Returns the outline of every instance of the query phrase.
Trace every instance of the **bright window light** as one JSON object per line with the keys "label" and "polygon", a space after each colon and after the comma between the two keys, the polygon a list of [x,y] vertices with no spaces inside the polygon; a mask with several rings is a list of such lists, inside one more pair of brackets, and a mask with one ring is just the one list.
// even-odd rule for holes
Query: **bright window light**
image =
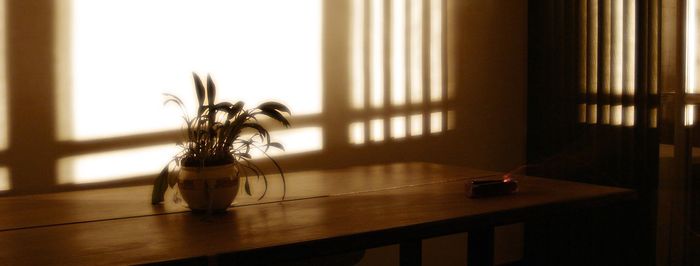
{"label": "bright window light", "polygon": [[417,115],[411,115],[410,118],[410,135],[413,136],[419,136],[423,134],[423,115],[419,114],[415,114]]}
{"label": "bright window light", "polygon": [[406,137],[406,117],[404,116],[400,116],[398,117],[392,117],[391,120],[391,137],[394,139],[401,139]]}
{"label": "bright window light", "polygon": [[384,1],[376,1],[371,1],[370,15],[371,14],[371,64],[371,105],[374,107],[380,107],[383,105],[384,97],[384,33]]}
{"label": "bright window light", "polygon": [[617,126],[622,125],[622,120],[623,116],[622,109],[622,105],[616,105],[612,106],[611,120],[611,124]]}
{"label": "bright window light", "polygon": [[[696,0],[687,0],[686,27],[686,87],[685,89],[687,93],[695,93],[697,88],[697,75],[698,67],[697,69],[698,59],[697,47],[698,39],[697,28],[698,20],[697,11],[698,13]],[[685,125],[692,125],[692,120],[687,120]],[[686,114],[694,111],[687,111],[692,109],[686,108]],[[686,119],[688,119],[688,115],[686,115]]]}
{"label": "bright window light", "polygon": [[67,184],[71,183],[78,184],[109,181],[131,177],[136,177],[158,173],[167,162],[171,158],[179,151],[177,146],[173,144],[167,144],[141,148],[129,149],[74,156],[63,158],[58,161],[58,182],[61,184]]}
{"label": "bright window light", "polygon": [[587,122],[590,124],[597,124],[597,104],[591,104],[587,105],[588,114],[587,115]]}
{"label": "bright window light", "polygon": [[[58,161],[59,183],[64,184],[72,183],[77,184],[109,181],[155,174],[159,172],[168,160],[181,150],[174,144],[166,144],[139,148],[113,151],[81,155],[63,158]],[[320,150],[322,149],[323,132],[319,126],[295,129],[283,130],[271,132],[272,141],[279,142],[285,147],[285,152],[271,147],[267,154],[276,156]],[[252,158],[262,158],[263,154],[259,152],[251,152]]]}
{"label": "bright window light", "polygon": [[[299,128],[283,130],[272,132],[270,132],[271,137],[271,141],[282,143],[285,149],[284,151],[278,149],[272,148],[267,153],[272,156],[280,156],[290,154],[294,154],[323,150],[323,131],[321,127],[307,127],[305,128]],[[254,157],[262,158],[264,154],[258,153],[250,153]]]}
{"label": "bright window light", "polygon": [[635,106],[625,106],[624,109],[623,113],[624,113],[623,121],[623,125],[629,127],[634,126],[635,122]]}
{"label": "bright window light", "polygon": [[430,84],[430,95],[431,101],[439,101],[442,99],[443,81],[442,74],[443,76],[442,68],[443,60],[442,56],[443,46],[442,18],[443,0],[430,0]]}
{"label": "bright window light", "polygon": [[203,74],[211,73],[219,90],[216,98],[229,101],[244,100],[250,108],[266,100],[276,100],[287,104],[295,115],[320,113],[322,108],[321,45],[321,0],[290,1],[285,0],[73,0],[70,11],[70,82],[64,90],[70,101],[59,101],[60,111],[69,113],[66,124],[61,124],[61,139],[80,140],[129,135],[179,128],[180,122],[176,110],[163,108],[161,93],[167,92],[179,95],[194,110],[195,97],[191,77],[193,71]]}
{"label": "bright window light", "polygon": [[362,122],[355,122],[350,124],[349,129],[349,133],[350,143],[353,144],[363,144],[365,140],[364,129],[364,123]]}
{"label": "bright window light", "polygon": [[423,98],[422,94],[423,92],[423,60],[422,53],[423,45],[422,47],[423,35],[423,7],[422,9],[423,2],[420,0],[410,0],[410,70],[410,95],[411,103],[421,103]]}
{"label": "bright window light", "polygon": [[382,119],[375,119],[370,121],[370,140],[372,141],[379,142],[384,140],[384,120]]}
{"label": "bright window light", "polygon": [[433,133],[437,133],[442,132],[442,112],[432,112],[430,116],[430,132]]}
{"label": "bright window light", "polygon": [[690,126],[694,125],[695,117],[695,105],[685,105],[685,109],[684,124],[686,126]]}
{"label": "bright window light", "polygon": [[391,98],[392,104],[397,106],[405,104],[406,98],[406,48],[407,44],[406,39],[406,0],[394,0],[391,2],[392,10],[392,20],[391,24],[392,28],[392,47],[391,53],[392,63]]}
{"label": "bright window light", "polygon": [[9,174],[9,169],[6,167],[0,167],[0,191],[6,191],[11,189],[11,186]]}

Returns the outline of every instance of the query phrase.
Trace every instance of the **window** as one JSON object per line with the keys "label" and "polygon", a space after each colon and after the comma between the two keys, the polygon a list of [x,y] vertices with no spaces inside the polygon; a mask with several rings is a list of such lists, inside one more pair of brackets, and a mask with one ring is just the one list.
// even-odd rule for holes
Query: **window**
{"label": "window", "polygon": [[8,168],[4,167],[0,167],[0,191],[6,191],[11,189],[11,185],[9,177],[9,172]]}
{"label": "window", "polygon": [[579,116],[579,123],[598,124],[617,126],[634,126],[634,104],[636,71],[635,67],[636,53],[636,5],[634,0],[612,0],[596,1],[581,1],[580,31],[580,56],[579,75],[580,79],[579,88],[580,93]]}
{"label": "window", "polygon": [[368,141],[374,143],[390,140],[401,140],[408,136],[418,137],[428,132],[439,133],[447,130],[447,120],[453,120],[454,112],[448,112],[449,97],[445,87],[444,62],[444,0],[399,0],[375,1],[353,0],[352,5],[352,82],[351,106],[356,110],[356,120],[349,125],[349,142],[353,144],[362,144]]}
{"label": "window", "polygon": [[[176,149],[174,142],[180,138],[179,110],[172,106],[163,106],[162,92],[178,95],[192,108],[195,103],[191,73],[211,74],[216,82],[219,100],[244,100],[249,108],[262,101],[275,100],[287,104],[293,112],[292,128],[271,127],[273,139],[283,143],[287,151],[276,153],[286,170],[296,170],[328,165],[341,165],[333,155],[353,156],[378,147],[393,152],[388,145],[434,139],[454,128],[453,104],[445,89],[444,52],[444,0],[352,0],[348,1],[292,0],[72,0],[38,3],[42,10],[56,14],[36,23],[42,25],[55,25],[55,29],[42,28],[40,33],[17,31],[12,34],[42,53],[29,52],[14,58],[8,67],[19,72],[19,76],[30,76],[26,60],[42,63],[42,75],[57,78],[44,82],[38,90],[20,89],[35,84],[20,79],[18,90],[6,91],[0,85],[0,94],[12,92],[13,99],[32,99],[37,112],[21,103],[0,101],[0,191],[12,184],[11,195],[143,183],[154,176]],[[19,119],[44,120],[46,125],[38,129],[28,126],[11,128],[5,120]],[[24,42],[8,42],[12,50],[24,49]],[[37,142],[6,137],[15,135],[36,137]],[[44,38],[54,40],[54,48],[38,42]],[[27,23],[22,20],[9,18],[8,23]],[[31,153],[50,150],[36,157]],[[7,5],[13,8],[27,8],[23,5]],[[46,34],[39,39],[30,34]]]}
{"label": "window", "polygon": [[[698,43],[700,40],[700,34],[698,34],[698,25],[700,22],[700,8],[696,0],[688,0],[686,10],[686,37],[685,54],[686,68],[685,75],[686,79],[685,90],[686,94],[695,94],[700,92],[700,80],[698,80],[698,71],[700,71],[700,53],[698,53]],[[694,125],[696,118],[696,104],[686,104],[685,109],[684,123],[686,126],[690,126]]]}
{"label": "window", "polygon": [[[73,0],[70,10],[70,16],[67,60],[71,67],[62,88],[66,97],[58,102],[64,116],[61,120],[59,138],[64,140],[83,141],[154,133],[178,129],[182,125],[177,108],[164,108],[160,103],[164,92],[179,95],[192,109],[195,103],[190,72],[211,73],[217,85],[219,100],[235,101],[244,100],[249,108],[268,100],[276,100],[288,105],[295,116],[316,115],[322,112],[321,43],[321,0],[294,1],[282,0],[236,1],[208,0]],[[160,145],[149,147],[65,157],[58,163],[60,183],[78,183],[102,181],[155,172],[173,153],[173,145]],[[321,148],[322,134],[320,127],[308,127],[289,131],[273,132],[288,148],[287,153],[317,150]],[[131,158],[121,163],[132,165],[123,171],[105,172],[103,163],[119,161],[119,158]],[[284,143],[287,138],[296,142]]]}

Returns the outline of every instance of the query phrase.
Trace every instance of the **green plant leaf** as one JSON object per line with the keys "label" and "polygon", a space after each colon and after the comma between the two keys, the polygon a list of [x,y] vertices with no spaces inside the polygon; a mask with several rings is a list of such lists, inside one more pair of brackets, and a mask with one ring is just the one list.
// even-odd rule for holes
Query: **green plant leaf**
{"label": "green plant leaf", "polygon": [[204,105],[205,91],[204,85],[203,84],[200,78],[197,74],[193,72],[193,76],[196,93],[198,101],[200,108]]}
{"label": "green plant leaf", "polygon": [[230,109],[233,105],[232,103],[228,102],[220,102],[222,103],[218,103],[214,105],[213,104],[213,109],[215,109],[217,111],[221,111],[226,112],[228,113]]}
{"label": "green plant leaf", "polygon": [[208,105],[210,106],[214,106],[216,92],[216,88],[214,83],[211,77],[212,76],[208,74],[207,77],[207,91]]}
{"label": "green plant leaf", "polygon": [[175,188],[173,187],[177,184],[179,172],[180,172],[180,168],[177,166],[176,165],[172,171],[169,171],[168,178],[168,184],[170,188]]}
{"label": "green plant leaf", "polygon": [[268,109],[277,110],[282,112],[286,112],[286,113],[291,115],[291,113],[288,107],[283,104],[282,104],[278,102],[271,101],[260,104],[258,107],[258,109]]}
{"label": "green plant leaf", "polygon": [[277,142],[271,142],[266,145],[269,146],[277,148],[284,151],[285,149],[283,145],[281,143]]}
{"label": "green plant leaf", "polygon": [[252,195],[249,183],[247,176],[245,179],[244,186],[245,191],[247,195],[252,196]]}
{"label": "green plant leaf", "polygon": [[160,203],[164,201],[164,194],[167,189],[168,185],[168,180],[167,180],[169,169],[169,164],[167,164],[162,170],[158,176],[155,180],[153,185],[152,196],[152,204],[155,205]]}
{"label": "green plant leaf", "polygon": [[274,165],[278,171],[281,177],[283,184],[283,195],[282,199],[284,199],[286,196],[286,179],[284,175],[284,173],[281,167],[277,161],[270,156],[264,150],[257,146],[253,146],[262,152]]}
{"label": "green plant leaf", "polygon": [[[264,127],[258,124],[252,123],[244,123],[242,126],[242,128],[251,128],[257,130],[261,137],[261,139],[267,141],[268,144],[270,140],[269,133]],[[252,137],[250,142],[251,144],[252,142]]]}
{"label": "green plant leaf", "polygon": [[264,109],[260,109],[262,113],[263,114],[278,121],[284,125],[285,127],[289,127],[290,125],[289,121],[279,112],[275,109],[270,108],[266,108]]}

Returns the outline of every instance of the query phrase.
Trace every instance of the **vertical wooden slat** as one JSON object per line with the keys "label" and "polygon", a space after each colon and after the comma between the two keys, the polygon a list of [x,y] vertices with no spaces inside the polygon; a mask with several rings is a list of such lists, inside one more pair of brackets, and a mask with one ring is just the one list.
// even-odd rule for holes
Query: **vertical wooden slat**
{"label": "vertical wooden slat", "polygon": [[[333,93],[323,93],[322,109],[323,111],[320,115],[323,128],[348,128],[352,118],[343,110],[350,110],[355,107],[353,102],[349,101],[347,95],[352,95],[354,89],[362,88],[352,83],[354,73],[355,67],[352,63],[353,57],[336,58],[332,55],[355,50],[348,48],[347,44],[354,43],[351,39],[352,35],[338,33],[350,29],[354,31],[352,17],[350,12],[353,1],[339,1],[332,4],[323,5],[323,12],[328,16],[322,16],[323,24],[322,64],[323,88],[334,88]],[[334,153],[348,145],[349,135],[347,130],[337,130],[330,134],[325,134],[323,138],[323,147],[326,152]]]}
{"label": "vertical wooden slat", "polygon": [[578,30],[579,34],[579,70],[578,74],[579,86],[579,105],[584,107],[579,109],[579,122],[584,123],[587,121],[587,106],[586,99],[588,79],[587,75],[589,59],[588,58],[588,10],[587,12],[588,4],[588,0],[579,0],[579,10],[578,14],[579,18]]}
{"label": "vertical wooden slat", "polygon": [[[55,90],[56,78],[54,48],[57,39],[54,27],[57,1],[45,0],[35,1],[6,1],[7,39],[7,93],[9,120],[9,146],[6,153],[13,156],[7,156],[7,164],[10,168],[13,193],[35,193],[52,191],[56,182],[55,160],[58,155],[59,145],[55,140],[57,132]],[[29,123],[23,119],[12,119],[22,117],[22,114],[31,114],[31,117],[41,118],[41,122]]]}
{"label": "vertical wooden slat", "polygon": [[637,19],[636,4],[636,0],[625,0],[625,24],[624,22],[625,46],[624,62],[625,66],[625,78],[624,87],[626,95],[633,96],[634,94],[636,82],[636,74],[637,38],[636,30],[637,28],[636,23]]}

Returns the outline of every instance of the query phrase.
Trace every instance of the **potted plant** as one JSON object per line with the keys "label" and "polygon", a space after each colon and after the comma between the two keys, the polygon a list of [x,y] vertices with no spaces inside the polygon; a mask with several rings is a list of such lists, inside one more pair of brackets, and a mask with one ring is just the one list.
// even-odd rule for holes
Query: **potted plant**
{"label": "potted plant", "polygon": [[280,143],[270,141],[270,133],[259,122],[258,117],[265,116],[277,121],[287,128],[291,125],[282,113],[290,114],[290,110],[283,104],[276,102],[265,102],[253,109],[244,109],[244,103],[240,101],[235,103],[227,102],[215,103],[216,88],[211,76],[207,76],[206,88],[197,74],[193,73],[194,84],[198,102],[198,108],[195,116],[191,117],[186,111],[184,103],[176,95],[166,94],[165,104],[174,103],[182,110],[184,123],[183,133],[186,137],[185,141],[177,143],[182,149],[163,169],[154,182],[152,194],[152,204],[163,203],[165,191],[178,185],[179,193],[193,211],[222,211],[227,209],[237,195],[242,177],[244,191],[251,196],[249,177],[262,178],[265,184],[264,190],[260,198],[264,197],[267,191],[267,178],[264,172],[252,161],[251,152],[257,150],[272,162],[281,175],[283,183],[286,187],[283,171],[277,161],[267,154],[269,148],[285,149]]}

